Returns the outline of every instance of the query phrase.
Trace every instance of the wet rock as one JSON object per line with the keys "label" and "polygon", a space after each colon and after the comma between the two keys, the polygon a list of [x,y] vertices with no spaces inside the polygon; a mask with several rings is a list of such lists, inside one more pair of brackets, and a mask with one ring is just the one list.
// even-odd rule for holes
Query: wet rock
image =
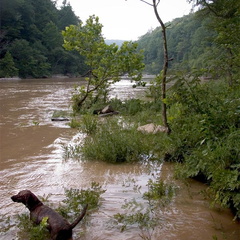
{"label": "wet rock", "polygon": [[149,124],[148,124],[138,127],[137,130],[142,132],[145,133],[151,133],[155,134],[159,132],[166,132],[167,134],[168,130],[166,127],[160,125],[156,125],[152,123],[151,123]]}
{"label": "wet rock", "polygon": [[110,105],[106,106],[106,107],[102,109],[101,113],[103,114],[115,112],[111,105]]}
{"label": "wet rock", "polygon": [[114,115],[120,113],[116,111],[112,108],[112,106],[110,105],[108,105],[102,109],[98,109],[93,111],[93,114],[96,114],[100,116],[101,117]]}

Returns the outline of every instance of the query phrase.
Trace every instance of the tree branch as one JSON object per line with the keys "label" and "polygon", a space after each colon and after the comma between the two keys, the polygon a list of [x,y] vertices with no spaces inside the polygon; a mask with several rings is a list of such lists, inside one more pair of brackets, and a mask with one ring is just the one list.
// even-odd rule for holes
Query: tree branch
{"label": "tree branch", "polygon": [[[154,6],[152,4],[144,0],[139,0],[151,6]],[[161,0],[159,0],[159,1],[160,1]]]}
{"label": "tree branch", "polygon": [[159,5],[161,0],[158,0],[158,3],[155,5],[158,6]]}

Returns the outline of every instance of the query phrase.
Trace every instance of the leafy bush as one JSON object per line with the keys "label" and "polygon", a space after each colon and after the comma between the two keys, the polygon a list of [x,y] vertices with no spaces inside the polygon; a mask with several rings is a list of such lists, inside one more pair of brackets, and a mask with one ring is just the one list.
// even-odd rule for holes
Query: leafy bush
{"label": "leafy bush", "polygon": [[174,196],[175,191],[175,187],[173,185],[164,183],[162,180],[158,179],[158,180],[154,182],[154,181],[150,179],[147,185],[149,189],[147,193],[146,191],[143,196],[145,200],[146,198],[149,202],[154,201],[158,201],[158,203],[160,199],[161,205],[165,205],[171,201],[173,196]]}
{"label": "leafy bush", "polygon": [[81,128],[81,124],[82,125],[80,121],[77,119],[73,118],[73,120],[72,118],[69,124],[70,127],[73,128]]}
{"label": "leafy bush", "polygon": [[71,128],[75,128],[79,129],[83,132],[87,134],[92,134],[96,132],[98,123],[97,117],[88,113],[85,114],[81,116],[83,117],[75,118],[71,119],[71,120],[70,124],[69,124]]}
{"label": "leafy bush", "polygon": [[101,196],[106,190],[104,190],[100,184],[95,182],[92,182],[90,188],[84,189],[78,190],[80,189],[66,189],[65,192],[66,197],[63,201],[64,204],[59,206],[58,210],[61,214],[67,218],[68,216],[69,218],[69,213],[71,213],[72,217],[75,218],[79,215],[84,206],[88,204],[88,212],[91,210],[96,210],[100,206],[100,202]]}
{"label": "leafy bush", "polygon": [[190,81],[185,79],[181,79],[176,84],[177,88],[172,95],[168,99],[172,108],[178,107],[178,111],[170,115],[172,132],[171,136],[165,136],[164,141],[159,144],[163,147],[168,154],[168,159],[174,161],[183,163],[178,166],[177,175],[183,177],[195,177],[205,181],[209,184],[209,188],[213,194],[213,201],[220,203],[224,206],[233,207],[236,213],[236,217],[240,218],[240,173],[239,169],[240,163],[240,133],[239,129],[240,125],[240,87],[230,88],[225,84],[220,82],[216,82],[200,83],[197,78],[192,77]]}

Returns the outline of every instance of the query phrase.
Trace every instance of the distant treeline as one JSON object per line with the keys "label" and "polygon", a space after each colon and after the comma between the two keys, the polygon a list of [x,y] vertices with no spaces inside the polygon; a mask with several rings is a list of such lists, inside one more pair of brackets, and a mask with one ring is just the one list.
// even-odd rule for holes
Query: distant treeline
{"label": "distant treeline", "polygon": [[62,46],[63,42],[63,38],[60,31],[70,24],[78,24],[80,20],[74,13],[71,6],[64,1],[61,7],[57,9],[56,2],[49,0],[0,0],[0,59],[0,77],[6,77],[19,76],[23,78],[30,77],[38,78],[45,77],[55,74],[77,75],[85,71],[85,67],[83,59],[78,53],[64,50]]}
{"label": "distant treeline", "polygon": [[[61,74],[73,76],[77,76],[86,72],[86,67],[83,57],[76,52],[72,51],[67,51],[62,47],[63,39],[61,32],[66,26],[78,24],[81,20],[76,16],[70,5],[64,0],[61,7],[57,7],[56,1],[46,0],[0,0],[0,77],[7,77],[18,76],[22,78],[31,77],[38,78],[50,76],[56,74]],[[208,14],[203,11],[199,11],[174,20],[166,24],[167,28],[167,38],[170,61],[170,69],[189,71],[194,68],[201,69],[207,69],[210,73],[213,69],[216,74],[228,74],[230,79],[239,72],[240,52],[240,46],[239,1],[235,1],[231,0],[231,4],[226,3],[229,1],[218,2],[217,13]],[[163,49],[161,28],[159,27],[145,34],[138,39],[139,49],[144,49],[144,62],[146,66],[145,73],[157,74],[161,71],[163,64]],[[119,40],[106,40],[107,44],[115,43],[120,46],[123,41]]]}

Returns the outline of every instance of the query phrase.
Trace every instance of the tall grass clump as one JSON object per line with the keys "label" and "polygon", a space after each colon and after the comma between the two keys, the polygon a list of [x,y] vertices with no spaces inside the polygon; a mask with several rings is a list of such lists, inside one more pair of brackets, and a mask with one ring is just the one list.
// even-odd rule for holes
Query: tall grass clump
{"label": "tall grass clump", "polygon": [[140,160],[147,156],[150,156],[151,148],[147,142],[147,139],[144,139],[143,134],[137,131],[135,127],[131,126],[125,126],[121,123],[116,120],[109,119],[104,123],[99,128],[95,135],[90,137],[86,138],[83,148],[82,147],[83,154],[87,159],[98,160],[114,163],[131,162]]}
{"label": "tall grass clump", "polygon": [[87,113],[76,119],[72,119],[69,125],[70,125],[71,128],[76,128],[87,134],[92,134],[96,131],[98,123],[97,116],[93,115],[89,113]]}
{"label": "tall grass clump", "polygon": [[84,114],[86,115],[83,115],[81,122],[82,123],[80,128],[81,128],[82,131],[90,135],[90,134],[94,134],[95,133],[97,129],[98,123],[97,117],[89,114]]}

